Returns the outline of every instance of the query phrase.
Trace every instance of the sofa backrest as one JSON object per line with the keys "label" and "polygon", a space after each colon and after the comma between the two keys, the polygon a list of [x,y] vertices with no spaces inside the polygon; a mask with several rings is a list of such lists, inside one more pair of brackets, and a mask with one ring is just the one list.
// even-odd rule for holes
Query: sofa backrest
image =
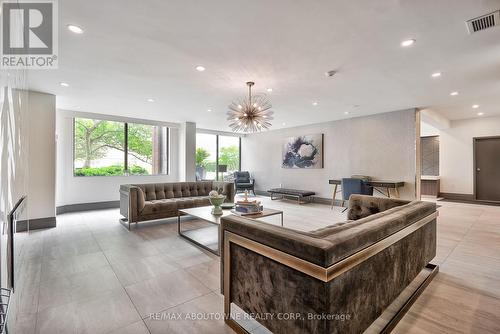
{"label": "sofa backrest", "polygon": [[144,200],[147,201],[176,198],[187,197],[208,196],[210,191],[213,190],[213,181],[199,181],[197,182],[182,182],[162,183],[140,184],[135,184],[133,185],[141,189],[144,195]]}
{"label": "sofa backrest", "polygon": [[394,207],[404,205],[410,203],[410,201],[398,199],[381,197],[377,197],[364,195],[353,195],[349,197],[349,208],[347,216],[349,220],[358,220],[372,215],[381,212],[385,211]]}
{"label": "sofa backrest", "polygon": [[[348,221],[315,231],[307,232],[298,231],[240,217],[227,216],[222,219],[222,229],[247,237],[268,246],[321,266],[327,267],[358,251],[379,241],[429,215],[436,211],[436,203],[416,201],[412,202],[389,199],[381,199],[379,204],[382,206],[372,214],[361,219]],[[352,195],[351,200],[354,196],[359,199],[358,195]],[[378,203],[378,199],[373,200]]]}
{"label": "sofa backrest", "polygon": [[250,173],[247,171],[238,171],[234,173],[235,181],[237,183],[249,183],[250,181]]}

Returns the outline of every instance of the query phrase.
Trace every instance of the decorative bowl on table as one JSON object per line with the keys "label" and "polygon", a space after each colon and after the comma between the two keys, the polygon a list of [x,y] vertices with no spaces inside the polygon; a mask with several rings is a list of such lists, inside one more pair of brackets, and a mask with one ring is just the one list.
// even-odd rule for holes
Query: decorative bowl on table
{"label": "decorative bowl on table", "polygon": [[235,205],[234,203],[226,202],[224,202],[221,206],[222,209],[225,210],[233,209]]}
{"label": "decorative bowl on table", "polygon": [[214,215],[221,215],[223,214],[223,210],[221,206],[226,198],[226,196],[224,195],[220,195],[216,192],[211,191],[209,195],[209,199],[210,203],[214,206],[212,209],[211,213]]}

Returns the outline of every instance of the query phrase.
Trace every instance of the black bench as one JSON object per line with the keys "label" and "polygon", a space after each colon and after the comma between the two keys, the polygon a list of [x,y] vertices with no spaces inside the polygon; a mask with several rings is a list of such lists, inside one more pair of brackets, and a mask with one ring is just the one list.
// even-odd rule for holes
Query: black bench
{"label": "black bench", "polygon": [[[315,192],[311,191],[293,189],[281,188],[275,188],[268,190],[271,196],[272,201],[273,200],[282,199],[286,197],[292,197],[297,198],[298,204],[308,203],[304,201],[300,201],[306,197],[310,203],[312,200],[312,196],[315,195]],[[281,195],[277,197],[275,195]]]}

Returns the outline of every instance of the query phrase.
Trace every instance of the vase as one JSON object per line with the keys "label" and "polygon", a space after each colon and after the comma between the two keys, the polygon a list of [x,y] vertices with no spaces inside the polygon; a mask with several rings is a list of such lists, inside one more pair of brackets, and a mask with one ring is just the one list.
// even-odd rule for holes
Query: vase
{"label": "vase", "polygon": [[221,206],[224,201],[226,197],[225,195],[218,195],[220,196],[213,197],[209,197],[209,200],[210,202],[213,206],[211,213],[214,215],[222,215],[223,213]]}

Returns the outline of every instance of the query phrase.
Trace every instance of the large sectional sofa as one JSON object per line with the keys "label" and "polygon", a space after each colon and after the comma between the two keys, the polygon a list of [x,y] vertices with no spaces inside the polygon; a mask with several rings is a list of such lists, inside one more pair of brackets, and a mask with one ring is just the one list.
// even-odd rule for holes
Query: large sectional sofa
{"label": "large sectional sofa", "polygon": [[[363,333],[383,313],[410,284],[414,285],[423,274],[424,278],[408,301],[414,300],[438,271],[438,267],[429,263],[436,256],[436,204],[417,201],[410,202],[401,200],[358,195],[351,195],[349,202],[348,220],[311,232],[302,232],[242,217],[232,216],[223,217],[221,225],[221,288],[224,295],[225,314],[229,314],[231,303],[235,304],[247,313],[257,315],[260,323],[275,334],[284,333]],[[231,318],[226,318],[227,323],[238,332],[244,332],[243,328]],[[387,332],[397,323],[398,317],[394,315],[381,332]]]}
{"label": "large sectional sofa", "polygon": [[234,185],[230,182],[206,181],[198,181],[196,182],[182,182],[162,183],[140,184],[126,184],[120,186],[120,212],[128,223],[129,230],[131,223],[174,217],[178,215],[178,209],[183,209],[210,205],[208,197],[210,191],[216,190],[226,196],[226,202],[232,202],[234,198]]}

